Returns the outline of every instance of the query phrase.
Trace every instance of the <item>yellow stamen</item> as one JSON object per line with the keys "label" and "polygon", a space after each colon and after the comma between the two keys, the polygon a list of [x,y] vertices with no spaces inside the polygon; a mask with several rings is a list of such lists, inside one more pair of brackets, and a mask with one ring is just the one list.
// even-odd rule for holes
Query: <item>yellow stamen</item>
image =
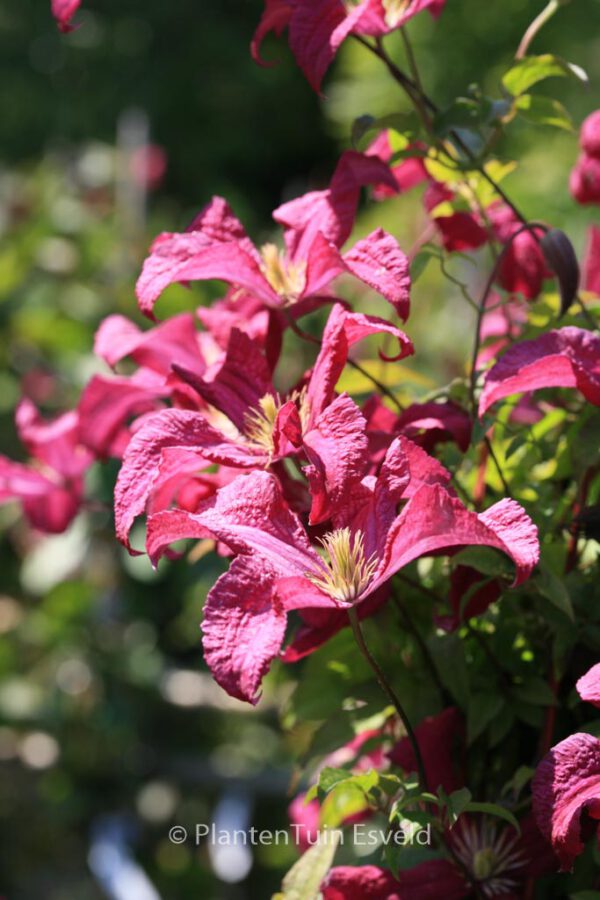
{"label": "yellow stamen", "polygon": [[293,263],[288,261],[276,245],[267,242],[261,249],[262,263],[261,270],[273,290],[283,298],[287,304],[296,303],[306,286],[306,263]]}
{"label": "yellow stamen", "polygon": [[259,407],[246,413],[244,421],[244,429],[245,435],[249,442],[258,446],[270,453],[274,451],[273,430],[277,414],[281,404],[280,398],[272,394],[267,394],[259,400]]}
{"label": "yellow stamen", "polygon": [[352,603],[362,594],[370,582],[377,567],[377,560],[374,553],[369,559],[365,559],[364,536],[360,530],[352,536],[349,528],[341,528],[327,534],[320,541],[325,552],[324,569],[322,574],[307,573],[306,576],[315,586],[334,599],[346,603]]}
{"label": "yellow stamen", "polygon": [[402,20],[408,8],[411,4],[412,0],[381,0],[385,11],[385,20],[388,27],[395,28]]}
{"label": "yellow stamen", "polygon": [[[252,409],[245,414],[244,421],[244,435],[249,442],[265,450],[271,455],[274,450],[273,433],[277,415],[284,402],[278,394],[267,394],[260,399],[258,408]],[[288,398],[296,404],[298,410],[303,433],[307,426],[310,407],[306,387],[299,391],[293,391]]]}

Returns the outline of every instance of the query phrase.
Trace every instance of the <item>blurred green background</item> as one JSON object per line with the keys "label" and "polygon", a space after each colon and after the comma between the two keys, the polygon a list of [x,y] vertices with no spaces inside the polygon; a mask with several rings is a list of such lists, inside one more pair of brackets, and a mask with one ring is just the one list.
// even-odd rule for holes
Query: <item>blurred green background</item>
{"label": "blurred green background", "polygon": [[[23,387],[49,415],[73,404],[88,375],[102,368],[91,354],[94,330],[105,315],[118,310],[139,320],[132,288],[150,238],[163,228],[180,229],[213,193],[224,194],[259,243],[270,236],[269,210],[285,199],[327,182],[340,149],[348,147],[352,119],[364,113],[385,114],[405,106],[402,96],[360,46],[345,47],[321,99],[314,95],[294,65],[284,42],[268,42],[264,53],[281,65],[261,70],[249,59],[248,44],[261,10],[260,0],[118,0],[87,0],[79,17],[82,27],[66,38],[56,31],[45,0],[0,0],[0,382],[1,452],[20,457],[11,417]],[[100,498],[62,537],[44,538],[31,532],[13,506],[0,509],[0,831],[0,894],[11,900],[82,900],[111,896],[111,872],[142,878],[128,858],[133,854],[149,882],[130,889],[129,898],[240,900],[270,897],[294,857],[294,849],[264,847],[235,858],[167,840],[169,826],[217,820],[229,827],[285,827],[296,738],[282,739],[277,716],[302,668],[274,672],[258,711],[228,699],[203,670],[198,629],[203,598],[220,570],[212,559],[163,565],[154,574],[145,558],[129,559],[113,541],[110,506],[115,464],[91,472],[88,493]],[[442,106],[477,79],[493,94],[529,21],[544,4],[527,0],[451,0],[437,28],[424,15],[411,28],[425,84]],[[567,229],[581,251],[586,225],[598,215],[575,207],[567,192],[568,171],[577,154],[576,135],[517,124],[499,151],[522,164],[506,185],[527,213]],[[426,385],[461,373],[470,312],[432,264],[415,287],[413,314],[407,329],[417,345],[416,368]],[[540,35],[533,49],[555,52],[589,69],[590,89],[568,81],[552,86],[578,122],[600,103],[600,5],[598,0],[573,0]],[[409,249],[425,224],[418,193],[370,208],[357,223],[358,234],[383,224]],[[131,146],[149,139],[164,150],[168,166],[160,185],[150,192],[131,167]],[[215,291],[172,289],[160,303],[159,315],[209,300]],[[285,358],[292,373],[303,367],[297,352]],[[337,713],[321,705],[317,718]]]}

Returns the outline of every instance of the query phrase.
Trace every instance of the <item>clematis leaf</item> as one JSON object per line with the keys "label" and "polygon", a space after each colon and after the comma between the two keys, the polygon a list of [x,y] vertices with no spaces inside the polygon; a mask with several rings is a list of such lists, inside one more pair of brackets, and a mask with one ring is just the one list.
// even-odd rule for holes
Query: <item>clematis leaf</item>
{"label": "clematis leaf", "polygon": [[309,848],[287,873],[283,880],[281,892],[273,895],[272,900],[318,900],[321,896],[321,884],[331,867],[340,838],[339,833],[333,831],[327,834],[327,839],[320,842]]}
{"label": "clematis leaf", "polygon": [[550,77],[572,77],[587,84],[588,78],[584,70],[579,67],[551,54],[544,54],[537,56],[529,56],[519,61],[506,72],[502,79],[502,85],[512,96],[518,97],[525,93],[533,86]]}
{"label": "clematis leaf", "polygon": [[519,113],[528,121],[536,125],[546,125],[562,129],[570,132],[574,131],[573,122],[566,108],[558,101],[551,98],[528,94],[524,94],[518,98],[515,105]]}

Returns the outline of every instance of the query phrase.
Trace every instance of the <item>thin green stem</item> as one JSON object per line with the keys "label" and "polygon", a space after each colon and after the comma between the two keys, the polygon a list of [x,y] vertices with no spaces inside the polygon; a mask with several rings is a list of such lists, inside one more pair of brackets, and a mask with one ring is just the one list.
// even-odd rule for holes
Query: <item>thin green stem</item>
{"label": "thin green stem", "polygon": [[373,656],[367,645],[357,612],[355,607],[349,607],[348,612],[349,620],[355,639],[360,651],[372,670],[379,685],[388,698],[395,709],[404,727],[415,757],[420,786],[423,792],[427,791],[428,785],[424,764],[418,741],[409,719],[396,693],[388,681],[383,671]]}
{"label": "thin green stem", "polygon": [[434,660],[424,639],[404,603],[398,594],[397,589],[393,588],[393,594],[394,602],[407,630],[412,634],[418,646],[425,663],[445,705],[451,704],[451,698],[442,681],[441,677]]}

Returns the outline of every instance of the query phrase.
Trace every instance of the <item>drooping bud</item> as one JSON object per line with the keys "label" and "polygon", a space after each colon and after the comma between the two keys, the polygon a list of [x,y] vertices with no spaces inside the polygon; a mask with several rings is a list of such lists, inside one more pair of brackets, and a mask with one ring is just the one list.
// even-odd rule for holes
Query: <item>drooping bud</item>
{"label": "drooping bud", "polygon": [[565,314],[577,296],[580,280],[580,269],[572,243],[565,233],[559,229],[552,229],[541,238],[540,245],[545,259],[549,267],[555,274],[559,284],[561,299],[561,316]]}

